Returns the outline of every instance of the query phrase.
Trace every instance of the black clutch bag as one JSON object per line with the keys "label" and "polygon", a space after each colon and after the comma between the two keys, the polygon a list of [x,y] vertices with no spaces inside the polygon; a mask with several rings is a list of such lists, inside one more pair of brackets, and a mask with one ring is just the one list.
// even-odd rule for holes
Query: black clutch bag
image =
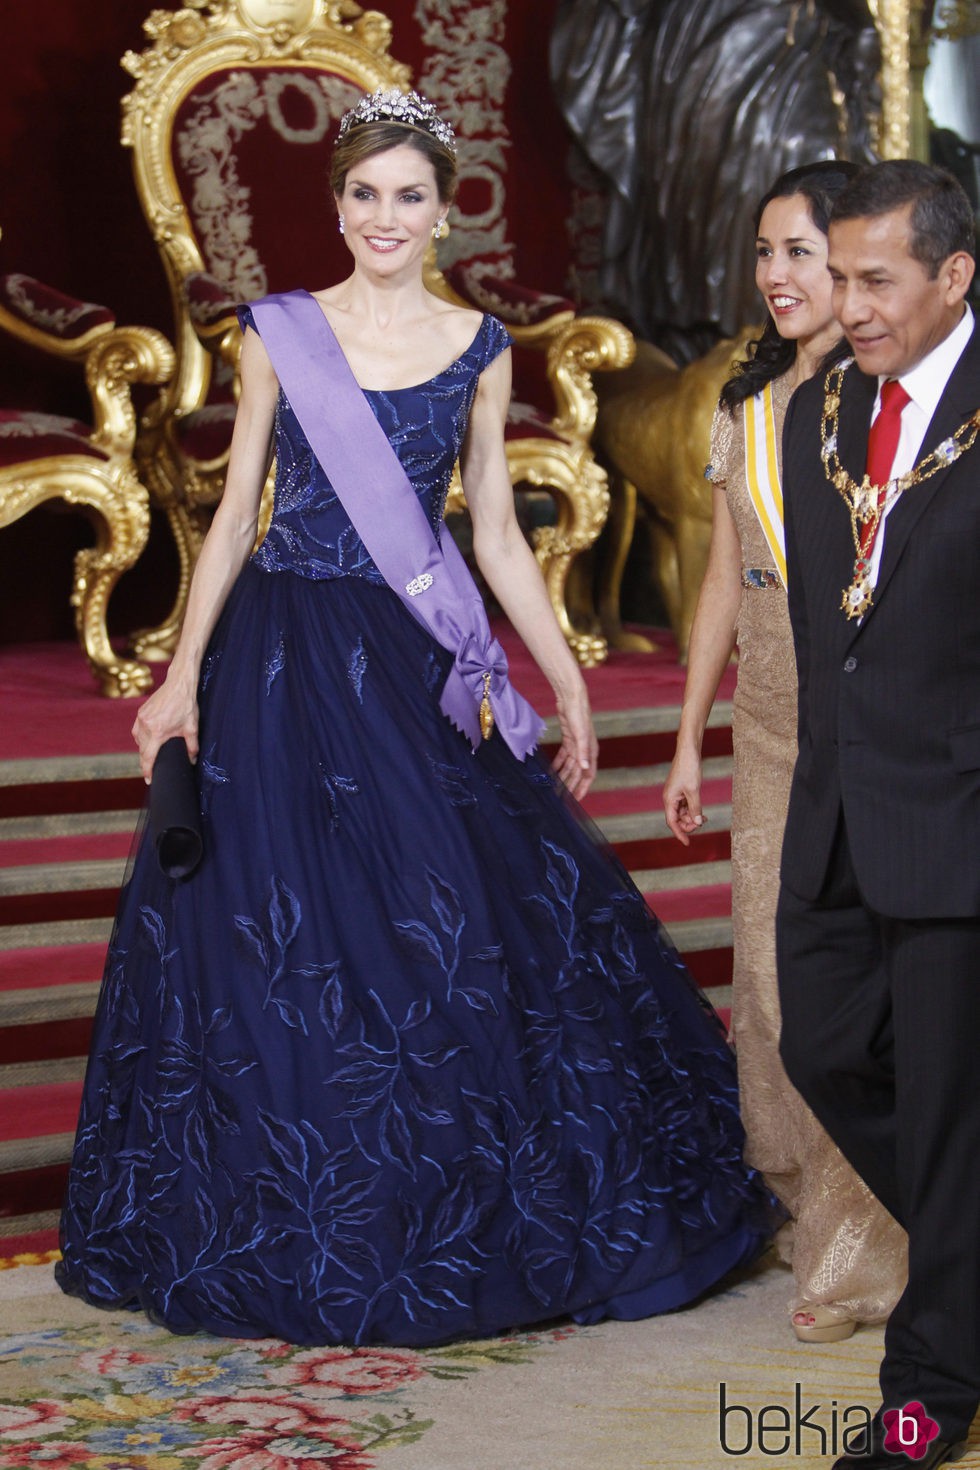
{"label": "black clutch bag", "polygon": [[178,736],[168,740],[159,748],[153,768],[150,791],[150,828],[161,869],[169,878],[185,878],[193,873],[201,860],[203,848],[196,768],[189,758],[184,738]]}

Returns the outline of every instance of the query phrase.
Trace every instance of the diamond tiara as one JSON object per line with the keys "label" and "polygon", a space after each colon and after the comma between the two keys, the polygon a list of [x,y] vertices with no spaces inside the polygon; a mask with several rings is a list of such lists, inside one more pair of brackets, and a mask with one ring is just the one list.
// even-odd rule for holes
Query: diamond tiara
{"label": "diamond tiara", "polygon": [[361,98],[355,106],[343,114],[337,140],[343,139],[351,128],[362,124],[381,121],[398,123],[430,133],[452,154],[456,155],[456,141],[452,126],[437,114],[434,104],[415,91],[403,93],[395,89],[380,88]]}

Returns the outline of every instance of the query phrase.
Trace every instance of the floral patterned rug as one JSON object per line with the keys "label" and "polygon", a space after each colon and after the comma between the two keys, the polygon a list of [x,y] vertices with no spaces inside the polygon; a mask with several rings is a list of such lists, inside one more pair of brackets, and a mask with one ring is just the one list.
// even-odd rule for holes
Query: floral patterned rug
{"label": "floral patterned rug", "polygon": [[[584,1329],[557,1323],[536,1332],[427,1350],[297,1348],[275,1341],[234,1341],[202,1336],[175,1337],[137,1314],[99,1311],[59,1293],[49,1265],[23,1266],[0,1273],[0,1466],[5,1470],[331,1470],[654,1470],[721,1470],[734,1464],[822,1470],[841,1449],[840,1433],[854,1405],[875,1405],[882,1330],[865,1328],[844,1344],[803,1347],[792,1338],[787,1321],[789,1274],[770,1257],[694,1308],[636,1323],[607,1322]],[[962,1470],[980,1468],[980,1439],[975,1439]],[[787,1424],[784,1450],[775,1430]]]}
{"label": "floral patterned rug", "polygon": [[223,1342],[213,1338],[175,1339],[139,1319],[116,1323],[117,1343],[109,1347],[100,1332],[80,1327],[14,1336],[3,1345],[3,1357],[15,1356],[22,1374],[43,1364],[51,1397],[15,1400],[0,1405],[0,1463],[11,1468],[44,1466],[48,1470],[263,1470],[375,1470],[381,1450],[416,1443],[433,1424],[411,1407],[410,1390],[422,1379],[455,1380],[496,1363],[528,1363],[538,1349],[561,1339],[561,1330],[425,1352],[386,1351],[378,1348],[293,1348],[281,1342]]}
{"label": "floral patterned rug", "polygon": [[[300,1349],[277,1341],[233,1342],[207,1337],[177,1338],[137,1317],[113,1313],[111,1335],[100,1322],[12,1335],[0,1345],[0,1363],[17,1365],[8,1379],[7,1392],[20,1381],[27,1392],[0,1403],[0,1463],[6,1467],[43,1467],[53,1470],[239,1470],[376,1470],[379,1452],[417,1442],[433,1425],[412,1406],[412,1391],[423,1381],[457,1381],[495,1364],[528,1364],[539,1350],[568,1336],[570,1328],[422,1351],[374,1349]],[[43,1376],[46,1396],[31,1397],[30,1384]]]}

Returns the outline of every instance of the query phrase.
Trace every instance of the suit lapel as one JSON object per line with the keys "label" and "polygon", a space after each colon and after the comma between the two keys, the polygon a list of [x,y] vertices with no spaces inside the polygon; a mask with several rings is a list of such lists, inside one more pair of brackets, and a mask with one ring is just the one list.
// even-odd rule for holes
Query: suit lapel
{"label": "suit lapel", "polygon": [[[973,334],[957,364],[925,434],[915,463],[919,463],[947,438],[951,437],[980,406],[980,335],[975,325]],[[906,490],[887,518],[884,546],[874,600],[879,601],[892,577],[916,526],[943,485],[952,465],[939,470],[927,480]],[[975,475],[980,479],[980,441],[968,453],[975,459]]]}
{"label": "suit lapel", "polygon": [[[877,388],[877,380],[861,373],[855,362],[845,373],[841,393],[841,403],[838,418],[838,439],[837,452],[841,465],[859,486],[864,478],[867,450],[868,431]],[[839,494],[837,512],[846,531],[846,554],[842,556],[839,571],[835,570],[840,579],[840,596],[851,581],[856,554],[847,506]],[[847,619],[838,602],[836,613],[837,624],[842,630],[842,641],[849,643],[860,630],[860,624]]]}
{"label": "suit lapel", "polygon": [[844,467],[858,485],[864,477],[870,419],[877,390],[877,380],[864,375],[854,362],[847,370],[844,376],[838,425],[838,455]]}

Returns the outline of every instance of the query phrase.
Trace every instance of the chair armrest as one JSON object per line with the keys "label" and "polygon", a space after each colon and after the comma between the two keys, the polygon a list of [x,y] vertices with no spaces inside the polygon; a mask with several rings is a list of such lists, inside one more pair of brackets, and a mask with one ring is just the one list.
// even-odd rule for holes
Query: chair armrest
{"label": "chair armrest", "polygon": [[109,333],[115,325],[114,314],[107,307],[78,300],[26,274],[14,272],[0,275],[0,327],[19,340],[56,356],[73,360],[83,360],[94,343]]}
{"label": "chair armrest", "polygon": [[175,353],[164,335],[154,329],[138,326],[112,328],[92,346],[85,358],[85,375],[92,403],[94,430],[91,440],[112,457],[132,455],[136,439],[137,421],[130,389],[133,383],[160,384],[171,376],[175,368]]}
{"label": "chair armrest", "polygon": [[636,343],[631,331],[613,317],[581,316],[566,324],[548,344],[548,375],[554,390],[557,409],[551,425],[560,434],[588,441],[594,428],[597,415],[597,401],[591,375],[598,371],[615,371],[629,366],[635,357]]}
{"label": "chair armrest", "polygon": [[183,283],[190,319],[198,336],[206,345],[231,324],[237,324],[237,307],[239,303],[229,295],[225,287],[209,272],[200,271],[190,273],[184,278]]}
{"label": "chair armrest", "polygon": [[225,287],[209,272],[201,271],[187,274],[183,283],[191,325],[201,345],[210,353],[226,364],[237,377],[241,348],[241,337],[237,315],[238,302],[229,296]]}

